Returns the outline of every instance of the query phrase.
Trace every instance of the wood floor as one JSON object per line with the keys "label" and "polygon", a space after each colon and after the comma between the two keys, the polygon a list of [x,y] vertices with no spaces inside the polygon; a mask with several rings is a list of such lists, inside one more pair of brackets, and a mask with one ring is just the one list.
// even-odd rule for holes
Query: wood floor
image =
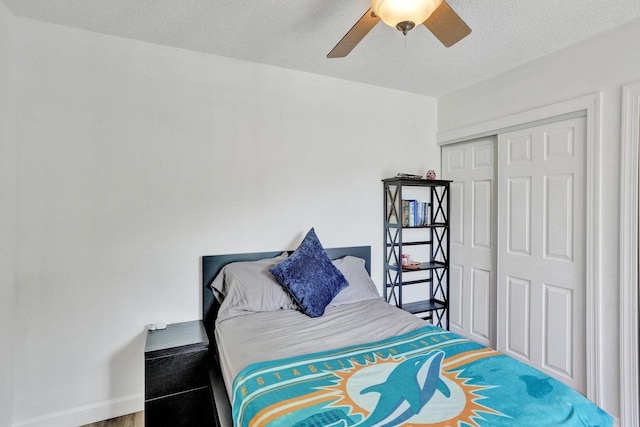
{"label": "wood floor", "polygon": [[141,411],[136,413],[127,415],[120,417],[86,425],[81,427],[144,427],[144,412]]}

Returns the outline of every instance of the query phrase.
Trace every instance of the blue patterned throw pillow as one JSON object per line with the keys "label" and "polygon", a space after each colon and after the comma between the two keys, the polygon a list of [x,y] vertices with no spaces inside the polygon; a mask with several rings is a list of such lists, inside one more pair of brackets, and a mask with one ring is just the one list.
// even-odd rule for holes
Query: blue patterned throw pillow
{"label": "blue patterned throw pillow", "polygon": [[324,250],[313,228],[307,234],[302,242],[292,255],[269,270],[283,287],[289,292],[304,313],[311,317],[319,317],[323,315],[326,307],[340,291],[348,285],[346,278],[333,264]]}

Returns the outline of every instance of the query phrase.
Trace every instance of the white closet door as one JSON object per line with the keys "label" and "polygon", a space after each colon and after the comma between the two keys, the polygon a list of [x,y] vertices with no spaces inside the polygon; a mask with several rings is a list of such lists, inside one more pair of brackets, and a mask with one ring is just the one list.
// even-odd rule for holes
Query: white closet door
{"label": "white closet door", "polygon": [[497,345],[499,350],[524,361],[553,376],[581,392],[586,393],[585,288],[585,206],[586,192],[585,169],[586,119],[581,117],[498,135],[498,246]]}
{"label": "white closet door", "polygon": [[443,178],[455,181],[450,185],[450,262],[449,275],[450,297],[450,330],[484,344],[495,348],[495,281],[495,227],[494,152],[494,137],[443,147],[442,152],[442,163]]}

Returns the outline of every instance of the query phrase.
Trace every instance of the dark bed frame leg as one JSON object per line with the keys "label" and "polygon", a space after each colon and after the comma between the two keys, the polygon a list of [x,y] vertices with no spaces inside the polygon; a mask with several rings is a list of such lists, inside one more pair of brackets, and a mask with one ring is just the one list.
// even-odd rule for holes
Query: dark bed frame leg
{"label": "dark bed frame leg", "polygon": [[216,355],[210,354],[209,361],[209,373],[215,410],[217,412],[216,417],[216,421],[217,427],[233,427],[231,407],[226,391],[219,366],[215,356]]}

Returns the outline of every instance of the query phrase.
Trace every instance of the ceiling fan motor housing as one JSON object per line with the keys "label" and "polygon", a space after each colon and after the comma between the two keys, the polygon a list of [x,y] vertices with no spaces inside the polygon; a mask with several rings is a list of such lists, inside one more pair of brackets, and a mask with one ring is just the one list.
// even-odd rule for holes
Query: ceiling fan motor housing
{"label": "ceiling fan motor housing", "polygon": [[415,23],[411,21],[402,21],[396,25],[396,29],[400,31],[406,36],[407,33],[415,27]]}

